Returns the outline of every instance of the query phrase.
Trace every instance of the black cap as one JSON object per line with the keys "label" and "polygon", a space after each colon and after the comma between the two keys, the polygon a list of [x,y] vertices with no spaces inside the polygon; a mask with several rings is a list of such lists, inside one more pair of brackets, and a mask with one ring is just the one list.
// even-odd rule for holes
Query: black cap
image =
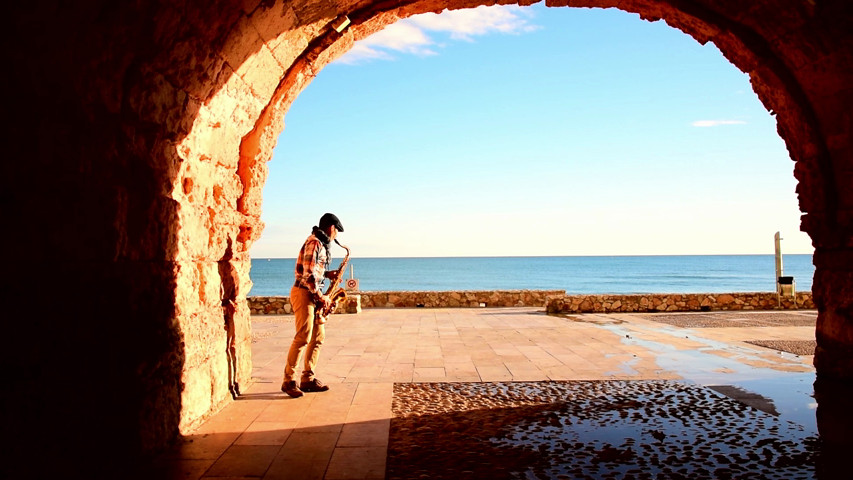
{"label": "black cap", "polygon": [[329,226],[334,225],[339,232],[343,232],[344,229],[340,221],[337,216],[331,213],[326,213],[320,218],[318,227],[323,230]]}

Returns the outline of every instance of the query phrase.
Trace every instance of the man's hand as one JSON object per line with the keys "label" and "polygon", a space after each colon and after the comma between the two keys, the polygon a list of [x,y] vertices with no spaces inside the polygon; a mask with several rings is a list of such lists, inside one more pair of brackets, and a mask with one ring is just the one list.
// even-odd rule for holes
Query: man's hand
{"label": "man's hand", "polygon": [[325,310],[329,309],[329,308],[331,304],[331,299],[326,295],[322,295],[321,294],[320,299],[323,305],[323,309]]}

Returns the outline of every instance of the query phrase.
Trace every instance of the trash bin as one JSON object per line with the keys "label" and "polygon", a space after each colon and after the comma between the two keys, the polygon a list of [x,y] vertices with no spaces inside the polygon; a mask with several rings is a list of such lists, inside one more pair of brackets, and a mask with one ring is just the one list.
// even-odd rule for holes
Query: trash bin
{"label": "trash bin", "polygon": [[777,279],[779,291],[778,293],[784,296],[794,296],[795,289],[794,276],[781,276]]}

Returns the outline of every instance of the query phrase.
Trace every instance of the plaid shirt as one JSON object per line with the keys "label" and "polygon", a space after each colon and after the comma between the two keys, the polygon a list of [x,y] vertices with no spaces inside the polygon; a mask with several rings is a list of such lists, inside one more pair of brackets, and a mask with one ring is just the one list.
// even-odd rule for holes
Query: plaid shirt
{"label": "plaid shirt", "polygon": [[302,287],[307,289],[318,298],[323,294],[322,290],[325,277],[325,273],[331,260],[326,249],[318,238],[312,234],[307,238],[300,251],[297,259],[295,268],[296,286]]}

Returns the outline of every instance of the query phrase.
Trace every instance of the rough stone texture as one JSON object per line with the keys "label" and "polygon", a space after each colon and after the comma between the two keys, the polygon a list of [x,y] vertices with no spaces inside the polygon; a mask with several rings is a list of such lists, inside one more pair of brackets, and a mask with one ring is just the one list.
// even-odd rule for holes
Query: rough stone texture
{"label": "rough stone texture", "polygon": [[853,251],[848,249],[839,251],[829,252],[822,250],[816,252],[814,262],[816,266],[813,290],[815,297],[815,303],[819,310],[816,333],[817,345],[815,353],[815,366],[819,374],[828,378],[853,379]]}
{"label": "rough stone texture", "polygon": [[[357,295],[360,308],[409,308],[424,307],[428,308],[457,307],[500,307],[545,306],[550,297],[565,295],[564,291],[515,290],[517,291],[447,291],[425,292],[420,291],[362,292]],[[249,307],[252,314],[280,314],[293,313],[287,297],[249,297]],[[348,303],[340,306],[335,313],[351,313]]]}
{"label": "rough stone texture", "polygon": [[550,297],[565,294],[561,290],[511,290],[509,291],[457,291],[435,292],[361,292],[362,306],[366,308],[391,307],[514,307],[529,306],[544,306]]}
{"label": "rough stone texture", "polygon": [[[4,288],[9,347],[3,352],[9,387],[4,425],[18,446],[5,453],[19,460],[50,431],[52,441],[41,449],[41,458],[54,458],[53,465],[90,463],[89,478],[109,470],[104,458],[118,462],[159,447],[228,400],[225,341],[233,334],[241,376],[250,370],[248,309],[243,294],[249,289],[247,249],[261,233],[260,202],[266,167],[289,105],[319,71],[358,40],[401,18],[418,13],[496,3],[491,0],[199,0],[134,2],[45,0],[9,4],[3,31],[8,71],[5,77],[6,159],[2,164],[0,196],[6,224],[5,250],[10,258]],[[549,0],[553,6],[617,7],[649,20],[662,19],[704,43],[711,40],[733,64],[748,74],[761,101],[774,113],[792,159],[804,229],[816,246],[815,303],[818,308],[816,364],[819,377],[853,380],[853,107],[853,6],[846,0],[789,2],[780,0]],[[218,298],[221,261],[239,272],[234,313],[226,315]],[[36,290],[50,293],[51,307],[35,313],[21,301]],[[353,24],[341,34],[329,27],[334,19],[346,13]],[[105,395],[75,395],[82,388]],[[233,258],[223,261],[230,238]]]}
{"label": "rough stone texture", "polygon": [[[798,292],[796,298],[783,298],[780,306],[775,293],[688,294],[608,295],[567,295],[562,290],[518,290],[514,291],[464,291],[414,292],[403,291],[383,292],[362,292],[358,295],[361,308],[449,308],[460,307],[465,308],[537,306],[546,307],[547,313],[587,313],[680,311],[740,310],[815,309],[809,292]],[[251,314],[291,314],[292,310],[288,297],[257,297],[248,297]],[[352,313],[346,304],[339,307],[336,313]]]}
{"label": "rough stone texture", "polygon": [[[255,296],[257,297],[248,297],[248,305],[252,315],[280,315],[293,313],[293,309],[288,297],[281,296],[265,297]],[[346,297],[343,302],[338,304],[333,314],[352,313],[359,313],[361,310],[361,301],[360,296],[356,295]]]}
{"label": "rough stone texture", "polygon": [[362,309],[362,302],[361,295],[353,294],[355,295],[348,295],[345,301],[343,308],[344,312],[350,314],[356,314],[361,313]]}
{"label": "rough stone texture", "polygon": [[798,292],[795,297],[780,297],[775,293],[753,293],[676,294],[620,295],[577,295],[549,299],[547,306],[547,313],[587,313],[600,312],[604,313],[621,312],[627,313],[640,312],[707,311],[716,310],[762,310],[785,309],[815,309],[810,292]]}

